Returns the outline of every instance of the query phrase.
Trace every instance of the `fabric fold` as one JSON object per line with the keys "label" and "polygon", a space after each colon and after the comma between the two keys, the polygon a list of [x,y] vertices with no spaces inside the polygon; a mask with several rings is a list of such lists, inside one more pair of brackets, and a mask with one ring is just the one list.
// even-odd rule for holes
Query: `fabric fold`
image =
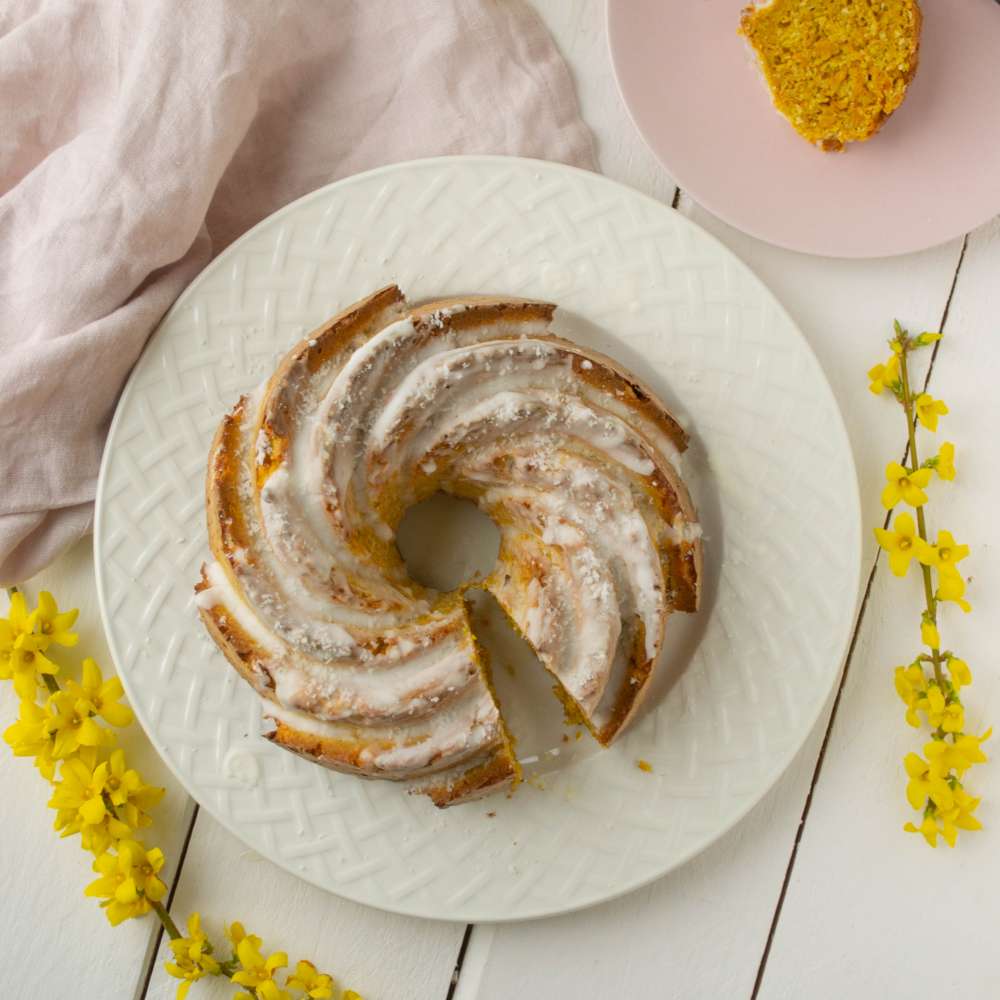
{"label": "fabric fold", "polygon": [[536,12],[522,0],[394,0],[317,4],[302,0],[150,0],[122,4],[114,0],[15,0],[0,13],[0,483],[0,585],[32,576],[91,527],[101,449],[119,392],[152,330],[177,295],[209,261],[248,228],[283,205],[331,181],[381,164],[446,153],[500,153],[595,166],[592,139],[579,114],[569,72]]}

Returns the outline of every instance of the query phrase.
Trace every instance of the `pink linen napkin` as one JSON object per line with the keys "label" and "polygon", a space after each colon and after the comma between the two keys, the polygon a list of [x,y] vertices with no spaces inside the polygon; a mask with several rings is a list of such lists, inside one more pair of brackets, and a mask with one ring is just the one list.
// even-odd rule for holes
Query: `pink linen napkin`
{"label": "pink linen napkin", "polygon": [[0,15],[0,585],[32,576],[90,528],[101,449],[117,396],[153,327],[186,284],[238,235],[282,205],[332,180],[387,162],[438,154],[484,152],[525,155],[593,167],[592,138],[579,116],[569,74],[537,14],[521,0],[88,0],[5,0]]}

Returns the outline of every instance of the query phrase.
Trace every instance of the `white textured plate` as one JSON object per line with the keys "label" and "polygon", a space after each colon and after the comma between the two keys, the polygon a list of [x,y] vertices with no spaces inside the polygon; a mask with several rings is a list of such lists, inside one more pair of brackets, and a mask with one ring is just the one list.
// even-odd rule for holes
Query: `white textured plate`
{"label": "white textured plate", "polygon": [[[322,189],[273,215],[223,253],[181,296],[150,341],[122,396],[108,439],[98,494],[95,542],[99,594],[109,642],[132,703],[151,740],[198,802],[254,849],[294,873],[343,896],[401,913],[475,921],[537,917],[589,905],[635,888],[679,865],[728,830],[774,783],[805,739],[822,707],[841,664],[858,592],[860,533],[855,471],[839,411],[815,358],[789,318],[759,281],[722,246],[675,211],[600,176],[552,164],[503,157],[432,159],[375,170]],[[706,529],[706,604],[700,616],[671,624],[670,663],[639,720],[612,749],[598,752],[589,739],[562,742],[558,730],[533,731],[524,756],[539,756],[533,780],[516,793],[442,811],[393,785],[334,774],[273,747],[260,737],[259,701],[208,639],[193,607],[192,587],[206,550],[202,479],[211,436],[224,410],[271,371],[276,359],[305,332],[365,293],[395,280],[411,298],[492,291],[559,302],[557,330],[616,357],[659,389],[693,431],[685,469]]]}

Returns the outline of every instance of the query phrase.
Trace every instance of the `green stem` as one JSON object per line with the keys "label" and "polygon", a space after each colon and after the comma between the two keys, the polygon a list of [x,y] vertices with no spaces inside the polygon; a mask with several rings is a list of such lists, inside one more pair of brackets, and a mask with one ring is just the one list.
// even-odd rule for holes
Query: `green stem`
{"label": "green stem", "polygon": [[179,939],[183,937],[169,913],[161,902],[150,900],[151,907],[159,919],[172,940]]}
{"label": "green stem", "polygon": [[[913,407],[913,401],[909,379],[907,356],[908,342],[903,342],[900,357],[900,373],[903,392],[902,402],[906,417],[911,468],[919,469],[920,465],[917,449],[915,421]],[[930,567],[921,563],[920,567],[923,580],[927,615],[936,626],[936,603],[933,593]],[[941,666],[940,649],[932,647],[931,652],[932,662],[935,678],[940,688],[944,689],[944,678]],[[924,542],[928,541],[925,516],[922,507],[916,507],[918,535]]]}
{"label": "green stem", "polygon": [[41,675],[46,687],[50,693],[57,693],[60,689],[59,685],[54,676],[49,674],[43,674]]}

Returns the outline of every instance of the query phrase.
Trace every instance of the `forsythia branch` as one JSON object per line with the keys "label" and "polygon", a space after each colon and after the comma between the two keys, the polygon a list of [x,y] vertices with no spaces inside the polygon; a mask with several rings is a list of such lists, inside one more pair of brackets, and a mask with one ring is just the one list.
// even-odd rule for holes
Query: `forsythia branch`
{"label": "forsythia branch", "polygon": [[226,961],[217,959],[196,911],[188,919],[184,936],[163,904],[169,888],[160,875],[166,859],[160,848],[148,848],[136,838],[138,830],[151,824],[149,810],[161,800],[165,790],[147,785],[137,771],[129,767],[113,730],[133,723],[133,712],[121,702],[124,691],[116,676],[105,680],[95,660],[84,659],[80,680],[57,681],[62,665],[48,657],[55,647],[75,647],[77,610],[61,612],[51,594],[41,591],[37,607],[30,609],[22,592],[11,587],[9,617],[0,619],[0,680],[11,680],[20,700],[19,719],[3,733],[15,755],[30,757],[53,789],[49,805],[57,812],[54,825],[63,837],[79,834],[82,847],[94,855],[93,868],[98,877],[85,888],[85,895],[98,898],[111,925],[154,912],[170,938],[171,957],[164,969],[179,981],[177,999],[184,1000],[192,984],[205,976],[220,976],[243,988],[235,1000],[337,1000],[362,1000],[353,990],[341,991],[331,976],[304,959],[287,972],[288,956],[283,951],[264,956],[260,937],[246,933],[238,921],[224,929],[233,953]]}
{"label": "forsythia branch", "polygon": [[916,511],[916,522],[907,509],[893,514],[890,527],[874,529],[877,541],[888,556],[890,570],[897,576],[904,577],[915,558],[922,577],[925,605],[920,622],[921,643],[930,651],[919,653],[909,664],[895,668],[895,688],[906,705],[906,722],[918,729],[925,721],[931,729],[931,740],[924,745],[924,757],[909,752],[903,761],[909,780],[906,793],[910,805],[920,813],[921,823],[905,823],[904,830],[921,834],[933,848],[939,836],[954,847],[959,829],[974,830],[982,826],[973,814],[981,801],[967,793],[961,780],[971,766],[987,761],[980,745],[992,734],[990,729],[979,737],[965,732],[965,711],[960,692],[972,682],[971,672],[966,662],[942,647],[938,622],[940,604],[952,602],[968,613],[972,608],[964,597],[966,582],[956,565],[970,553],[968,545],[958,545],[949,531],[940,530],[933,544],[928,533],[925,510],[929,498],[925,490],[934,475],[949,481],[955,478],[954,445],[946,441],[934,457],[920,463],[917,438],[918,426],[935,433],[939,418],[949,413],[947,405],[924,392],[913,394],[909,361],[913,352],[942,338],[938,333],[926,333],[913,337],[896,322],[889,345],[892,352],[887,362],[869,370],[870,390],[877,395],[889,391],[901,406],[907,426],[907,465],[888,463],[882,504],[891,511],[902,503]]}

